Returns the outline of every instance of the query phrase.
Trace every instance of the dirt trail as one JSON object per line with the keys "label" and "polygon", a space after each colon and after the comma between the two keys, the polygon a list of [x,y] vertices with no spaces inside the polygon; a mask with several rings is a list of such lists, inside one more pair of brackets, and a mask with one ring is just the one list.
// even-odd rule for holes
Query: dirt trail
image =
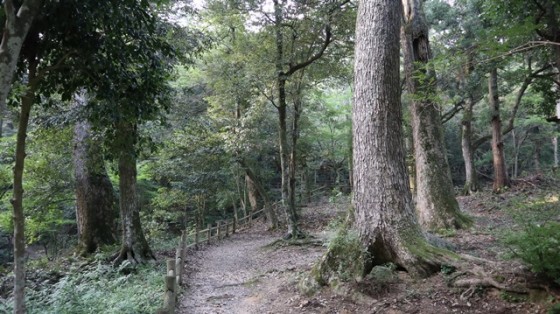
{"label": "dirt trail", "polygon": [[[277,245],[268,246],[281,238],[281,234],[266,231],[265,226],[261,223],[248,230],[237,233],[222,241],[205,247],[201,250],[190,252],[186,262],[186,274],[184,279],[187,284],[185,292],[180,300],[179,313],[185,314],[226,313],[237,313],[241,314],[256,313],[300,313],[298,306],[299,297],[294,284],[301,273],[309,270],[321,255],[325,248],[321,246],[311,245],[282,247]],[[316,234],[317,237],[324,237],[326,234]]]}

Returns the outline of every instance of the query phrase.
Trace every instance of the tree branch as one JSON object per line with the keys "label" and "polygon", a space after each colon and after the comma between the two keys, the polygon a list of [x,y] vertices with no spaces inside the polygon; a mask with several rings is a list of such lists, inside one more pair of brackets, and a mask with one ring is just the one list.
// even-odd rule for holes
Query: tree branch
{"label": "tree branch", "polygon": [[15,14],[15,10],[13,0],[4,0],[4,9],[7,23],[8,23],[13,26],[15,23],[16,18]]}
{"label": "tree branch", "polygon": [[[514,129],[514,121],[521,103],[522,98],[524,95],[528,87],[532,82],[534,78],[538,76],[538,74],[551,67],[547,64],[533,72],[524,79],[523,83],[518,92],[516,97],[516,101],[513,108],[511,116],[505,129],[502,130],[502,135],[506,135]],[[491,135],[485,135],[473,142],[473,150],[476,150],[478,147],[491,138]]]}
{"label": "tree branch", "polygon": [[38,83],[46,74],[50,71],[56,70],[62,67],[65,60],[69,58],[73,53],[72,52],[68,52],[62,56],[57,62],[56,64],[42,68],[37,74],[31,83],[34,84]]}
{"label": "tree branch", "polygon": [[291,75],[299,70],[303,69],[317,60],[323,55],[328,46],[332,41],[332,35],[330,25],[326,25],[325,28],[325,39],[321,48],[318,52],[305,61],[295,65],[291,66],[290,67],[287,72],[281,73],[286,77]]}
{"label": "tree branch", "polygon": [[441,120],[442,124],[446,123],[447,122],[452,118],[456,115],[455,114],[462,110],[465,102],[464,98],[454,105],[455,106],[442,115]]}

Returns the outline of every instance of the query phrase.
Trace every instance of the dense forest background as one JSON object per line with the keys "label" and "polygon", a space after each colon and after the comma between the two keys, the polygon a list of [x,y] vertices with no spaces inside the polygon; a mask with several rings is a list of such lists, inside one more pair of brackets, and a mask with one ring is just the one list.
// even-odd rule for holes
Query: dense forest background
{"label": "dense forest background", "polygon": [[[52,311],[60,313],[72,287],[87,279],[69,276],[49,286],[46,268],[58,269],[80,264],[83,259],[103,262],[81,274],[95,274],[99,281],[124,287],[123,267],[141,267],[160,251],[173,247],[180,232],[265,208],[267,223],[295,238],[306,235],[298,226],[298,211],[308,203],[346,198],[353,190],[352,106],[355,29],[357,1],[245,1],[213,0],[204,2],[172,1],[21,1],[4,1],[0,16],[4,31],[0,52],[3,98],[0,108],[0,283],[0,313],[12,308],[18,285],[17,272],[28,268],[28,301],[33,312]],[[500,194],[519,182],[535,182],[535,177],[556,180],[560,177],[558,142],[560,128],[560,4],[552,0],[514,1],[483,0],[421,1],[430,52],[426,67],[413,75],[419,85],[431,87],[414,91],[405,81],[406,61],[401,63],[401,96],[407,167],[413,194],[422,190],[427,179],[417,169],[416,142],[423,140],[422,129],[415,133],[415,119],[428,109],[414,105],[420,100],[436,111],[436,137],[443,139],[442,157],[430,157],[452,181],[452,195],[475,195],[489,191]],[[440,234],[462,226],[463,221],[448,225],[435,225],[427,229]],[[149,297],[132,312],[150,312]],[[558,276],[558,263],[551,260],[554,276]],[[21,52],[12,52],[19,35]],[[422,203],[421,193],[415,201]]]}

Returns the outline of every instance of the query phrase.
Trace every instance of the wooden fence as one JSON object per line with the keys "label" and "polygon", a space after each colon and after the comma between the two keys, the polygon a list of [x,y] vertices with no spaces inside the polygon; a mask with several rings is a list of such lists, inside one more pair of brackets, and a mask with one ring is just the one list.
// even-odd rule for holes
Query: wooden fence
{"label": "wooden fence", "polygon": [[253,218],[264,212],[262,210],[249,214],[243,218],[224,221],[218,221],[215,226],[208,224],[206,229],[196,231],[190,234],[183,230],[176,252],[175,259],[167,259],[167,270],[165,280],[164,305],[157,312],[157,314],[175,314],[176,303],[180,286],[183,286],[182,278],[187,248],[198,248],[201,244],[213,241],[218,241],[247,227],[251,227]]}

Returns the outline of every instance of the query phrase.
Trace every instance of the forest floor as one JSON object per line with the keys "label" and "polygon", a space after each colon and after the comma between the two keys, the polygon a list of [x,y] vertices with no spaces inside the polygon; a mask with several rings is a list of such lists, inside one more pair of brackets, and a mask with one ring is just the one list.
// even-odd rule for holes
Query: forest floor
{"label": "forest floor", "polygon": [[458,198],[462,209],[474,219],[474,226],[468,230],[448,232],[446,240],[454,244],[458,253],[467,254],[496,262],[489,274],[506,286],[531,288],[529,294],[517,294],[493,288],[475,287],[471,289],[449,287],[445,270],[427,279],[416,279],[401,271],[396,272],[393,279],[380,285],[373,283],[350,283],[320,288],[311,296],[303,294],[299,288],[301,282],[326,250],[325,244],[334,232],[332,221],[339,221],[344,217],[347,203],[321,203],[304,208],[301,217],[303,229],[312,236],[313,240],[292,245],[280,241],[282,233],[268,231],[261,221],[250,229],[233,235],[219,243],[208,245],[197,251],[190,251],[186,261],[187,269],[184,280],[187,284],[179,304],[179,313],[237,313],[241,314],[258,313],[492,313],[546,313],[552,304],[560,302],[560,292],[559,287],[536,277],[518,261],[502,258],[506,250],[499,238],[500,233],[507,229],[515,228],[515,223],[504,208],[523,202],[545,199],[560,206],[558,188],[531,178],[525,181],[518,181],[516,186],[503,194],[479,193],[473,196]]}

